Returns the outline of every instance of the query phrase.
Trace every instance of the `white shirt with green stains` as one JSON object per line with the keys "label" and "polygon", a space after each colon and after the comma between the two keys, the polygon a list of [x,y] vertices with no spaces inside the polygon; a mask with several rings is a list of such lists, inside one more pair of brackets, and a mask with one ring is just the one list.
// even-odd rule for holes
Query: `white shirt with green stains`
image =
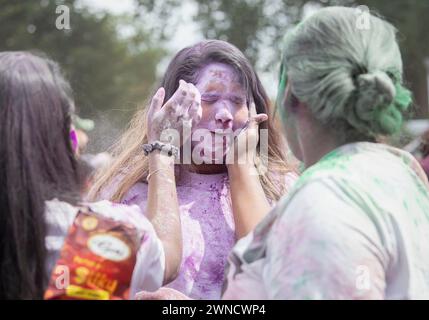
{"label": "white shirt with green stains", "polygon": [[408,153],[385,145],[364,142],[345,145],[333,151],[303,173],[294,188],[258,226],[253,232],[238,242],[230,255],[223,299],[429,299],[429,192],[427,178],[417,161]]}

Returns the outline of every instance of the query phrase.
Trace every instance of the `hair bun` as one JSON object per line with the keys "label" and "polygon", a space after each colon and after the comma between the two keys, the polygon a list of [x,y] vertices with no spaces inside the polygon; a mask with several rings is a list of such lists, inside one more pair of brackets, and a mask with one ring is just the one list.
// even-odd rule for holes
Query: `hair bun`
{"label": "hair bun", "polygon": [[[392,80],[385,72],[379,71],[375,71],[375,72],[364,74],[359,75],[357,79],[359,95],[362,95],[364,99],[368,102],[372,101],[371,100],[384,103],[386,107],[394,101],[396,93],[395,85],[394,85]],[[382,101],[379,100],[382,98]]]}
{"label": "hair bun", "polygon": [[347,141],[365,140],[372,141],[380,135],[391,135],[400,132],[404,118],[412,102],[412,93],[403,86],[403,64],[397,38],[397,29],[386,21],[370,13],[371,32],[356,32],[356,9],[345,7],[329,7],[320,10],[286,34],[284,41],[283,65],[287,68],[287,73],[293,84],[292,89],[295,96],[307,105],[317,120],[329,127],[333,127],[334,133]]}
{"label": "hair bun", "polygon": [[377,71],[369,73],[358,75],[355,94],[355,102],[349,113],[347,118],[350,124],[360,131],[375,134],[390,134],[398,130],[402,122],[402,117],[401,112],[395,102],[397,95],[397,88],[390,77],[384,71]]}

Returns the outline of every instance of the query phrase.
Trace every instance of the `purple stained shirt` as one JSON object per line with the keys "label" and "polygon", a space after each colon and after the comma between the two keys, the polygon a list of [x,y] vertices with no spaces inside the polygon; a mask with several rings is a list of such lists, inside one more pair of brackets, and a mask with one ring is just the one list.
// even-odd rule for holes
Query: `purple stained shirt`
{"label": "purple stained shirt", "polygon": [[[183,238],[183,250],[182,261],[178,277],[166,287],[174,288],[194,299],[220,299],[222,286],[224,278],[224,270],[229,253],[236,242],[234,220],[230,202],[228,177],[226,173],[207,175],[183,172],[177,188]],[[128,204],[137,204],[145,213],[148,190],[148,185],[144,183],[137,183],[127,193],[122,202]]]}
{"label": "purple stained shirt", "polygon": [[[177,187],[179,206],[181,218],[183,249],[182,261],[178,277],[165,287],[176,289],[193,299],[220,299],[222,287],[224,280],[224,274],[227,258],[236,241],[234,220],[229,192],[229,181],[227,173],[205,175],[182,171]],[[145,213],[149,186],[145,183],[136,183],[125,196],[122,203],[127,204],[137,204]],[[288,174],[286,182],[288,188],[296,179],[296,174]]]}

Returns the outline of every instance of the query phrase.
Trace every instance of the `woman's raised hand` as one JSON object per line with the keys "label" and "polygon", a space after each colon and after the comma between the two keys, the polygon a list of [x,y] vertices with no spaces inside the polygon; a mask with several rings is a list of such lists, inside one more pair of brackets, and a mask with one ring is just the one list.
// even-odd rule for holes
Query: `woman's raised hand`
{"label": "woman's raised hand", "polygon": [[[256,151],[259,139],[259,125],[268,119],[267,115],[263,113],[257,114],[255,103],[251,102],[249,106],[249,118],[247,123],[240,133],[235,137],[234,148],[230,148],[229,152],[233,152],[235,153],[232,161],[227,162],[228,169],[235,166],[239,164],[243,165],[244,164],[252,166],[254,165],[254,159],[256,155]],[[231,155],[227,155],[227,160]]]}
{"label": "woman's raised hand", "polygon": [[190,137],[192,126],[197,124],[200,120],[202,115],[201,100],[201,96],[198,90],[193,84],[180,80],[178,88],[171,98],[164,104],[165,92],[164,88],[160,88],[156,93],[152,99],[147,118],[148,138],[149,142],[159,141],[172,144],[179,147]]}

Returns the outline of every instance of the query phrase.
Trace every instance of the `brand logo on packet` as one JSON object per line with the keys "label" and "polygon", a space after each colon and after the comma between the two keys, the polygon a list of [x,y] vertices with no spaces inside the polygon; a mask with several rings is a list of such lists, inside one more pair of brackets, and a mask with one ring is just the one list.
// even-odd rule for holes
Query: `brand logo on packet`
{"label": "brand logo on packet", "polygon": [[114,261],[122,261],[128,259],[131,253],[131,251],[128,245],[117,237],[107,234],[100,234],[91,237],[88,241],[88,246],[91,251],[96,254],[106,259]]}

